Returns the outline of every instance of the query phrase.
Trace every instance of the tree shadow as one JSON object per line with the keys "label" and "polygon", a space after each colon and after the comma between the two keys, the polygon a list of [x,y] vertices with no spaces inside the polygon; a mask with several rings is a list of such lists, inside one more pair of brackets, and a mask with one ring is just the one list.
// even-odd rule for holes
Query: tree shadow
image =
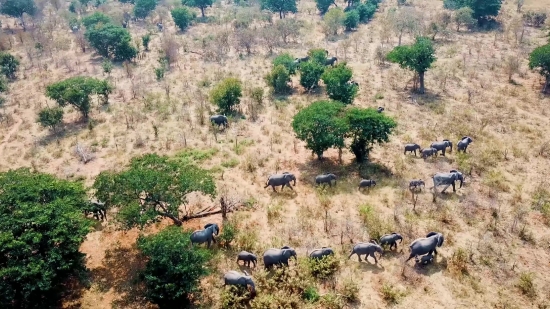
{"label": "tree shadow", "polygon": [[104,261],[102,266],[91,270],[92,281],[97,283],[98,287],[101,292],[106,292],[112,289],[122,298],[113,300],[112,305],[119,308],[132,308],[147,307],[148,302],[144,299],[145,291],[145,286],[139,283],[140,272],[144,269],[146,261],[139,253],[135,246],[129,248],[121,247],[106,250]]}
{"label": "tree shadow", "polygon": [[58,142],[62,139],[68,137],[73,136],[77,134],[88,126],[90,124],[86,121],[81,119],[71,123],[66,123],[62,129],[57,132],[50,131],[44,136],[38,139],[38,144],[42,146],[46,146],[55,141]]}

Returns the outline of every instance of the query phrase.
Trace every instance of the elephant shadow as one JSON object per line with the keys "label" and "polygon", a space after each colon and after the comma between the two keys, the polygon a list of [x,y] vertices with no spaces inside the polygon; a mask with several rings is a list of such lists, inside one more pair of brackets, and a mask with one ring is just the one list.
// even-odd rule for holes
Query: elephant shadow
{"label": "elephant shadow", "polygon": [[395,258],[403,256],[403,248],[399,249],[398,247],[398,249],[388,250],[390,249],[385,249],[384,252],[384,257],[390,257]]}
{"label": "elephant shadow", "polygon": [[446,269],[447,267],[447,258],[443,257],[439,260],[426,265],[424,265],[417,263],[416,262],[412,268],[413,268],[415,272],[421,275],[428,276],[438,273]]}
{"label": "elephant shadow", "polygon": [[384,272],[385,270],[385,268],[381,265],[380,264],[380,260],[378,264],[375,264],[369,261],[363,261],[359,263],[359,266],[362,271],[368,271],[374,274],[378,274]]}
{"label": "elephant shadow", "polygon": [[[240,271],[244,273],[245,270],[248,274],[252,274],[255,271],[258,266],[256,268],[252,266],[251,267],[246,266],[241,264],[238,265]],[[252,265],[252,263],[250,264]]]}
{"label": "elephant shadow", "polygon": [[283,190],[279,189],[276,193],[272,190],[269,191],[269,193],[270,197],[275,198],[279,198],[287,200],[291,200],[296,198],[298,195],[298,194],[295,190],[287,189],[286,188]]}

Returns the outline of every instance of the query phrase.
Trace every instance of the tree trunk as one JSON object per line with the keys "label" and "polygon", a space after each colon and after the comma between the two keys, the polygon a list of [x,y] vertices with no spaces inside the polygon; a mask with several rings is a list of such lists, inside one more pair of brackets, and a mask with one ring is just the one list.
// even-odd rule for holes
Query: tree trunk
{"label": "tree trunk", "polygon": [[159,212],[160,215],[171,219],[174,223],[175,225],[180,226],[182,225],[182,221],[173,215],[169,213],[165,212]]}
{"label": "tree trunk", "polygon": [[26,31],[26,27],[23,15],[23,13],[20,18],[21,20],[22,26],[25,33]]}
{"label": "tree trunk", "polygon": [[354,141],[351,146],[351,149],[355,156],[358,163],[362,163],[368,158],[368,154],[365,143],[360,141]]}
{"label": "tree trunk", "polygon": [[283,16],[282,11],[279,11],[280,19],[283,19]]}
{"label": "tree trunk", "polygon": [[420,84],[419,93],[424,94],[425,90],[424,81],[424,76],[425,72],[420,72],[418,73],[419,77],[419,82]]}
{"label": "tree trunk", "polygon": [[205,7],[201,7],[200,10],[201,8],[201,13],[203,20],[205,17]]}
{"label": "tree trunk", "polygon": [[400,32],[399,37],[398,46],[401,46],[402,38],[402,36],[403,32]]}
{"label": "tree trunk", "polygon": [[546,93],[550,85],[550,76],[546,76],[546,80],[545,85],[543,88],[542,92],[545,93]]}

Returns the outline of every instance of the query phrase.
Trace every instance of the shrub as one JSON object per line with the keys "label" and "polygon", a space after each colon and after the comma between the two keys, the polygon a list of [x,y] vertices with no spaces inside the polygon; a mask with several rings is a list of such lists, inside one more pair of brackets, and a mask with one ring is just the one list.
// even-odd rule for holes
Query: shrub
{"label": "shrub", "polygon": [[335,1],[333,0],[315,0],[317,9],[318,9],[321,15],[325,14],[328,10],[331,5],[335,3]]}
{"label": "shrub", "polygon": [[462,248],[458,248],[458,249],[454,251],[452,257],[448,260],[447,267],[449,272],[457,276],[468,275],[468,262],[469,258],[466,250]]}
{"label": "shrub", "polygon": [[524,19],[527,24],[537,28],[542,26],[545,22],[548,15],[544,12],[540,12],[528,11],[523,16]]}
{"label": "shrub", "polygon": [[361,23],[365,23],[369,21],[373,17],[375,13],[377,8],[376,5],[370,2],[368,2],[363,4],[359,4],[356,8],[357,11],[359,15],[359,20]]}
{"label": "shrub", "polygon": [[217,239],[220,241],[220,245],[226,248],[230,247],[231,243],[237,236],[239,234],[236,222],[233,220],[226,220],[223,225],[221,233]]}
{"label": "shrub", "polygon": [[243,250],[251,252],[254,252],[259,239],[257,230],[248,228],[246,233],[237,233],[235,241],[235,245],[238,250]]}
{"label": "shrub", "polygon": [[113,66],[112,62],[108,59],[106,59],[102,62],[102,66],[103,72],[109,75],[110,75],[111,71],[112,73]]}
{"label": "shrub", "polygon": [[17,71],[20,64],[19,60],[17,58],[10,54],[5,52],[0,52],[0,72],[8,78],[13,80],[16,77],[15,74]]}
{"label": "shrub", "polygon": [[359,292],[359,285],[350,278],[346,278],[341,284],[338,290],[339,294],[348,302],[354,302],[358,300]]}
{"label": "shrub", "polygon": [[240,99],[242,95],[242,90],[241,81],[236,78],[226,78],[216,86],[214,88],[210,93],[210,98],[211,102],[219,107],[220,112],[229,114],[233,112],[236,105],[240,104]]}
{"label": "shrub", "polygon": [[343,27],[346,16],[344,12],[341,8],[332,8],[323,16],[324,28],[326,35],[337,35],[339,30]]}
{"label": "shrub", "polygon": [[381,288],[380,291],[383,299],[389,304],[398,304],[402,297],[403,297],[403,293],[396,289],[393,285],[388,283],[384,283]]}
{"label": "shrub", "polygon": [[264,89],[261,87],[255,87],[250,90],[250,96],[253,101],[258,105],[260,105],[263,103],[264,93]]}
{"label": "shrub", "polygon": [[303,296],[302,294],[303,299],[307,301],[312,303],[317,301],[321,298],[320,297],[317,290],[315,286],[308,286],[304,291]]}
{"label": "shrub", "polygon": [[532,299],[536,298],[537,292],[536,293],[536,288],[533,281],[535,277],[533,273],[522,273],[519,278],[518,282],[516,285],[522,293]]}
{"label": "shrub", "polygon": [[150,12],[154,10],[157,4],[157,0],[135,0],[135,3],[133,11],[135,16],[138,18],[142,19],[148,16]]}
{"label": "shrub", "polygon": [[341,309],[345,306],[344,302],[340,296],[334,293],[328,293],[324,295],[320,298],[320,303],[324,309]]}
{"label": "shrub", "polygon": [[8,81],[4,76],[0,76],[0,93],[7,92],[9,90],[9,86]]}
{"label": "shrub", "polygon": [[145,51],[148,51],[149,49],[149,45],[151,38],[151,37],[150,33],[148,33],[142,36],[142,43],[145,49]]}
{"label": "shrub", "polygon": [[317,86],[320,79],[324,72],[325,68],[324,62],[323,64],[311,60],[304,63],[301,63],[300,68],[301,73],[300,78],[300,85],[304,87],[306,90],[310,90]]}
{"label": "shrub", "polygon": [[368,231],[370,238],[379,241],[380,237],[387,233],[392,232],[393,228],[389,221],[383,219],[374,208],[373,206],[367,204],[360,206],[359,210],[359,214],[362,220]]}
{"label": "shrub", "polygon": [[44,127],[48,127],[55,131],[58,126],[62,123],[63,115],[64,114],[63,109],[59,107],[54,107],[56,108],[45,108],[43,109],[39,112],[37,122]]}
{"label": "shrub", "polygon": [[84,37],[89,41],[91,46],[102,56],[108,58],[112,58],[116,61],[121,61],[130,60],[136,57],[137,53],[137,49],[131,45],[131,37],[129,32],[120,26],[111,23],[107,23],[100,26],[100,25],[93,24],[88,27]]}
{"label": "shrub", "polygon": [[278,66],[279,65],[283,65],[288,71],[290,75],[294,75],[296,72],[296,65],[294,62],[294,58],[288,53],[284,53],[274,58],[273,62],[272,62],[274,67]]}
{"label": "shrub", "polygon": [[331,68],[326,69],[321,78],[326,86],[326,88],[329,98],[334,100],[339,101],[345,104],[351,104],[357,94],[358,86],[354,84],[349,83],[351,80],[353,74],[351,68],[348,67],[346,63],[340,63],[335,66]]}
{"label": "shrub", "polygon": [[360,18],[360,16],[357,10],[351,10],[345,13],[345,18],[343,23],[347,32],[357,28],[359,24]]}
{"label": "shrub", "polygon": [[171,11],[171,14],[174,21],[176,25],[181,31],[185,31],[196,17],[196,14],[188,9],[187,7],[183,7],[179,8],[176,8]]}
{"label": "shrub", "polygon": [[339,270],[340,266],[338,259],[334,255],[329,255],[319,259],[307,259],[307,264],[310,272],[312,276],[318,279],[328,279],[333,277],[335,273]]}
{"label": "shrub", "polygon": [[279,66],[274,67],[270,73],[265,77],[265,79],[269,87],[272,88],[273,93],[278,94],[285,94],[290,92],[291,88],[289,85],[289,83],[291,80],[289,71],[282,65],[277,65]]}
{"label": "shrub", "polygon": [[242,286],[237,286],[232,285],[225,287],[221,295],[221,309],[244,309],[248,308],[248,305],[251,297],[250,293],[246,287]]}

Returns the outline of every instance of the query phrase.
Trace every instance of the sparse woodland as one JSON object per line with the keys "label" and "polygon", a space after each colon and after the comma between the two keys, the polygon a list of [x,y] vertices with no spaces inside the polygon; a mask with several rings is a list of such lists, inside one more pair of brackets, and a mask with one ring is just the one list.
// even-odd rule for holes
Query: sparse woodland
{"label": "sparse woodland", "polygon": [[[550,0],[346,0],[234,0],[0,0],[0,308],[550,308],[550,66]],[[409,244],[430,232],[440,232],[446,239],[428,266],[409,261]],[[403,241],[375,259],[348,257],[354,245],[394,232],[402,234]],[[262,255],[268,248],[294,247],[298,258],[282,269],[264,270]],[[464,186],[434,197],[432,175],[453,170],[463,172]],[[423,149],[446,138],[454,144],[452,152],[429,158],[402,153],[405,144],[418,143]],[[231,270],[247,271],[255,282],[255,294],[238,286],[224,286],[224,274]],[[192,246],[189,235],[212,222],[221,229],[210,249],[204,244]],[[296,176],[291,190],[264,188],[269,175],[287,172]],[[314,249],[331,246],[335,254],[316,262],[306,258]],[[243,249],[258,256],[257,268],[235,262]],[[331,186],[316,186],[315,176],[329,172],[338,177]],[[463,136],[473,139],[466,152],[458,152],[456,146]],[[211,115],[227,115],[228,123],[211,125]],[[423,179],[426,188],[409,190],[410,180]],[[359,191],[361,179],[376,180],[376,185]]]}

